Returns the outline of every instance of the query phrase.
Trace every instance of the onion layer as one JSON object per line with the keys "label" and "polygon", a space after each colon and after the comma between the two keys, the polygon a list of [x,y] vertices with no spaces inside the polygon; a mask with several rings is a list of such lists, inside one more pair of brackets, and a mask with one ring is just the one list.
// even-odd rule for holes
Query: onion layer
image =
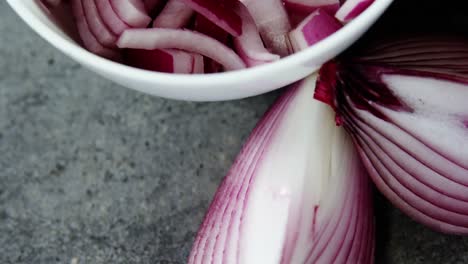
{"label": "onion layer", "polygon": [[90,30],[97,40],[103,45],[109,47],[115,47],[115,45],[117,38],[109,29],[103,21],[99,13],[95,2],[98,0],[82,0],[82,4],[84,12],[85,17]]}
{"label": "onion layer", "polygon": [[219,1],[215,0],[181,0],[189,7],[194,10],[198,13],[204,16],[215,24],[222,28],[232,35],[235,36],[239,36],[242,32],[242,21],[240,17],[234,12],[231,11],[232,7],[236,5],[237,0],[223,0]]}
{"label": "onion layer", "polygon": [[303,20],[294,30],[289,33],[290,38],[294,51],[299,51],[311,46],[324,39],[338,30],[342,27],[341,23],[340,23],[325,10],[321,9],[318,9]]}
{"label": "onion layer", "polygon": [[279,55],[273,54],[268,51],[264,46],[254,21],[247,9],[243,4],[239,2],[235,11],[244,19],[242,19],[243,23],[242,34],[234,39],[234,45],[236,49],[240,56],[246,64],[249,67],[271,62],[275,61],[280,59]]}
{"label": "onion layer", "polygon": [[170,28],[180,28],[186,25],[189,21],[193,14],[194,13],[192,9],[188,7],[185,3],[180,0],[169,0],[166,4],[163,9],[153,22],[153,27]]}
{"label": "onion layer", "polygon": [[[203,59],[201,55],[186,52],[177,50],[165,49],[146,50],[128,49],[124,53],[124,58],[125,62],[132,66],[138,67],[143,69],[162,72],[186,74],[203,72],[200,67],[203,69]],[[201,64],[200,61],[200,56],[201,58]]]}
{"label": "onion layer", "polygon": [[348,22],[353,19],[357,17],[359,15],[371,5],[374,1],[375,0],[346,0],[336,14],[336,18],[343,22]]}
{"label": "onion layer", "polygon": [[125,23],[117,14],[112,7],[110,0],[95,0],[99,13],[103,21],[109,28],[111,30],[115,33],[113,34],[119,35],[125,30],[130,28],[130,26]]}
{"label": "onion layer", "polygon": [[142,0],[110,0],[111,5],[114,10],[123,21],[127,24],[133,27],[142,28],[140,27],[145,27],[151,22],[151,18],[147,15],[146,9]]}
{"label": "onion layer", "polygon": [[248,0],[242,0],[241,2],[247,7],[253,18],[265,43],[265,45],[275,53],[281,56],[285,56],[293,52],[289,42],[288,33],[291,29],[291,27],[287,13],[281,0],[270,0],[266,1]]}
{"label": "onion layer", "polygon": [[245,68],[245,64],[236,53],[223,44],[216,40],[196,32],[178,29],[172,29],[153,28],[149,29],[134,29],[126,30],[121,36],[117,43],[118,47],[122,48],[145,49],[149,50],[158,49],[179,49],[204,55],[218,62],[224,66],[226,70],[236,70]]}
{"label": "onion layer", "polygon": [[79,34],[85,48],[96,54],[106,58],[117,60],[119,59],[119,53],[113,49],[108,48],[101,45],[94,35],[92,33],[86,20],[82,4],[82,0],[71,0],[72,10],[73,14]]}
{"label": "onion layer", "polygon": [[326,11],[330,14],[335,14],[340,7],[340,0],[317,0],[313,1],[307,0],[286,0],[285,3],[286,7],[291,13],[298,14],[303,14],[308,15],[320,8],[321,9]]}

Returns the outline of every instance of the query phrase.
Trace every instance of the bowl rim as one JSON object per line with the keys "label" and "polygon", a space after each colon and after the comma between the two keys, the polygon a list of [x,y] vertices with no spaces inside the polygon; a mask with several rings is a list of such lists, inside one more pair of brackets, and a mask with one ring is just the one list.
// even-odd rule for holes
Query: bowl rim
{"label": "bowl rim", "polygon": [[217,83],[221,83],[229,79],[253,79],[253,77],[287,69],[306,62],[316,57],[320,57],[324,53],[338,46],[352,35],[358,33],[360,28],[367,26],[369,21],[373,21],[380,17],[394,0],[375,0],[374,3],[355,19],[348,23],[341,29],[323,40],[312,46],[274,62],[240,70],[210,74],[193,75],[155,72],[129,66],[103,58],[90,52],[75,42],[62,36],[53,30],[33,13],[31,9],[27,7],[27,1],[31,4],[38,5],[37,1],[29,1],[7,0],[7,2],[14,11],[39,35],[67,56],[71,57],[79,62],[84,63],[97,69],[102,69],[109,74],[120,75],[124,72],[128,76],[133,76],[132,78],[148,82],[154,82],[156,80],[174,85],[191,86],[195,82],[202,86]]}

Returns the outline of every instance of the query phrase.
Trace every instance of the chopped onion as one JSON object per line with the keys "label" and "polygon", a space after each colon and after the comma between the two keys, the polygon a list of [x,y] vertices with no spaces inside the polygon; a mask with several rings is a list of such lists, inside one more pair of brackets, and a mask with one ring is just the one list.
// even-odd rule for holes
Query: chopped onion
{"label": "chopped onion", "polygon": [[186,5],[182,0],[169,0],[159,15],[155,19],[153,22],[153,27],[172,28],[180,28],[186,25],[189,21],[193,14],[193,10]]}
{"label": "chopped onion", "polygon": [[265,44],[273,52],[282,56],[286,56],[292,52],[287,34],[291,29],[291,27],[287,13],[281,0],[269,0],[265,1],[251,0],[241,0],[241,2],[245,4],[252,16],[259,30]]}
{"label": "chopped onion", "polygon": [[287,9],[292,13],[299,14],[306,14],[306,16],[319,9],[319,8],[328,12],[331,14],[335,14],[340,7],[340,0],[312,0],[314,1],[308,0],[284,0]]}
{"label": "chopped onion", "polygon": [[348,22],[351,20],[355,18],[359,15],[371,5],[374,1],[375,0],[346,0],[339,10],[337,11],[336,16],[337,19],[343,22]]}
{"label": "chopped onion", "polygon": [[231,8],[236,5],[236,0],[219,0],[221,1],[213,0],[181,0],[188,6],[214,23],[225,30],[229,33],[234,36],[239,36],[242,32],[242,22],[240,17],[234,12],[232,12]]}
{"label": "chopped onion", "polygon": [[130,28],[130,26],[125,23],[117,14],[112,7],[110,0],[95,0],[96,5],[98,9],[99,13],[103,21],[114,34],[119,35],[125,30]]}
{"label": "chopped onion", "polygon": [[[465,100],[468,96],[468,49],[461,51],[468,43],[464,38],[419,38],[407,39],[389,44],[378,45],[374,48],[364,48],[358,55],[344,57],[337,62],[332,62],[322,67],[315,95],[316,98],[333,106],[337,114],[337,122],[343,125],[353,137],[362,159],[378,188],[400,209],[416,220],[438,231],[457,234],[468,234],[468,149],[462,146],[468,146],[468,105]],[[458,52],[454,47],[461,48]]]}
{"label": "chopped onion", "polygon": [[[213,38],[226,45],[229,45],[230,39],[230,35],[225,31],[209,20],[203,16],[199,15],[196,15],[194,26],[195,31],[199,32],[205,35]],[[205,73],[214,73],[218,72],[222,70],[222,66],[218,63],[209,58],[204,57],[204,61]]]}
{"label": "chopped onion", "polygon": [[245,68],[245,64],[237,54],[225,45],[214,39],[196,32],[187,30],[175,29],[152,28],[150,29],[131,29],[124,31],[117,43],[118,47],[122,48],[143,49],[151,50],[156,49],[179,49],[203,55],[208,57],[222,64],[226,70],[236,70]]}
{"label": "chopped onion", "polygon": [[239,2],[235,11],[239,14],[242,18],[243,23],[242,34],[234,39],[234,45],[240,56],[246,64],[249,67],[271,62],[280,59],[278,55],[270,53],[264,46],[254,21],[247,9],[243,4]]}
{"label": "chopped onion", "polygon": [[328,14],[328,12],[322,9],[318,9],[311,14],[307,17],[289,34],[290,38],[294,51],[299,51],[317,43],[337,31],[342,27],[341,23],[335,19],[335,18]]}
{"label": "chopped onion", "polygon": [[[157,49],[177,49],[203,56],[204,73],[214,73],[222,71],[237,70],[273,62],[296,51],[303,49],[327,37],[342,26],[341,22],[323,13],[327,12],[332,16],[343,1],[337,0],[285,0],[293,10],[289,16],[282,0],[257,1],[253,0],[79,0],[79,11],[74,10],[72,16],[77,22],[70,25],[69,35],[78,42],[82,42],[84,47],[93,53],[118,61],[123,48],[152,50]],[[70,14],[71,11],[51,13],[61,7],[70,8],[69,1],[49,0],[39,0],[45,11],[55,18],[56,14]],[[468,71],[460,62],[451,59],[458,55],[453,53],[453,57],[441,57],[439,62],[446,62],[447,67]],[[363,4],[356,3],[351,10],[352,15],[363,8]],[[295,30],[291,31],[291,22],[296,25],[301,22]],[[129,40],[128,35],[136,36],[138,40]],[[146,29],[142,31],[131,32],[133,29]],[[146,30],[151,27],[161,31]],[[126,38],[121,36],[127,31]],[[408,67],[413,61],[407,61]],[[166,31],[170,29],[180,31]]]}
{"label": "chopped onion", "polygon": [[[177,50],[169,49],[142,50],[140,49],[126,49],[124,53],[124,58],[125,62],[132,66],[148,70],[171,73],[179,73],[183,74],[194,73],[195,71],[199,71],[200,63],[199,61],[201,56],[197,54],[193,54],[186,52]],[[195,60],[197,60],[196,64],[195,66]]]}
{"label": "chopped onion", "polygon": [[192,54],[193,58],[192,68],[192,72],[191,73],[197,74],[204,73],[204,67],[205,69],[204,62],[204,58],[202,55],[198,54]]}
{"label": "chopped onion", "polygon": [[[151,18],[149,17],[143,2],[140,0],[110,0],[112,7],[119,17],[127,24],[133,27],[139,27],[137,28],[145,27],[151,22]],[[101,1],[103,0],[98,0]]]}
{"label": "chopped onion", "polygon": [[372,210],[371,185],[350,139],[341,128],[335,126],[331,120],[332,113],[319,103],[312,101],[315,78],[311,77],[307,80],[292,86],[271,108],[253,131],[217,192],[196,238],[189,259],[189,264],[270,263],[373,263],[374,233],[374,223]]}
{"label": "chopped onion", "polygon": [[103,1],[101,0],[82,0],[82,4],[84,12],[85,17],[90,30],[98,41],[103,45],[109,47],[115,47],[116,39],[117,41],[117,36],[112,33],[103,21],[99,13],[96,5],[96,1]]}
{"label": "chopped onion", "polygon": [[199,15],[196,15],[195,23],[194,27],[195,31],[196,31],[213,38],[217,40],[222,43],[227,45],[229,40],[229,34],[221,28],[203,16]]}
{"label": "chopped onion", "polygon": [[84,46],[89,50],[94,53],[100,56],[111,59],[115,60],[119,60],[119,54],[116,50],[102,46],[92,33],[89,28],[89,26],[86,20],[81,0],[71,0],[72,7],[72,11],[75,18],[77,29]]}

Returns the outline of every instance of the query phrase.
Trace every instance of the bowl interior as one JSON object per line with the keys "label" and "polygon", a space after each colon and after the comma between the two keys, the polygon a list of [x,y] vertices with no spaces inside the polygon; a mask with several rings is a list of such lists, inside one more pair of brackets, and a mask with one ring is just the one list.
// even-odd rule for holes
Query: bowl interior
{"label": "bowl interior", "polygon": [[102,58],[93,54],[82,48],[70,13],[66,5],[51,11],[42,5],[40,0],[27,1],[7,0],[10,5],[27,24],[40,35],[54,46],[80,63],[105,77],[125,86],[155,95],[177,99],[203,101],[210,100],[224,100],[242,98],[259,94],[273,90],[298,80],[313,72],[322,64],[335,56],[351,45],[377,20],[393,0],[377,0],[362,14],[337,32],[320,42],[300,52],[291,55],[275,62],[243,70],[213,74],[195,75],[168,74],[143,70],[131,67]]}

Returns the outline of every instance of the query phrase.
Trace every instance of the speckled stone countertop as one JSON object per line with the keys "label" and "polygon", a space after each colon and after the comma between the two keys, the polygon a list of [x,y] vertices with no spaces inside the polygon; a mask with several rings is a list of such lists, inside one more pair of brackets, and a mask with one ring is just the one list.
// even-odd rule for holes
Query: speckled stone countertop
{"label": "speckled stone countertop", "polygon": [[[244,100],[216,103],[193,103],[172,101],[148,96],[116,85],[90,72],[57,51],[31,31],[10,9],[4,1],[0,2],[0,263],[75,263],[185,263],[198,226],[218,185],[251,129],[278,93],[273,93]],[[377,198],[378,222],[377,263],[406,264],[468,263],[468,239],[434,233],[415,223],[390,206],[383,198]]]}

